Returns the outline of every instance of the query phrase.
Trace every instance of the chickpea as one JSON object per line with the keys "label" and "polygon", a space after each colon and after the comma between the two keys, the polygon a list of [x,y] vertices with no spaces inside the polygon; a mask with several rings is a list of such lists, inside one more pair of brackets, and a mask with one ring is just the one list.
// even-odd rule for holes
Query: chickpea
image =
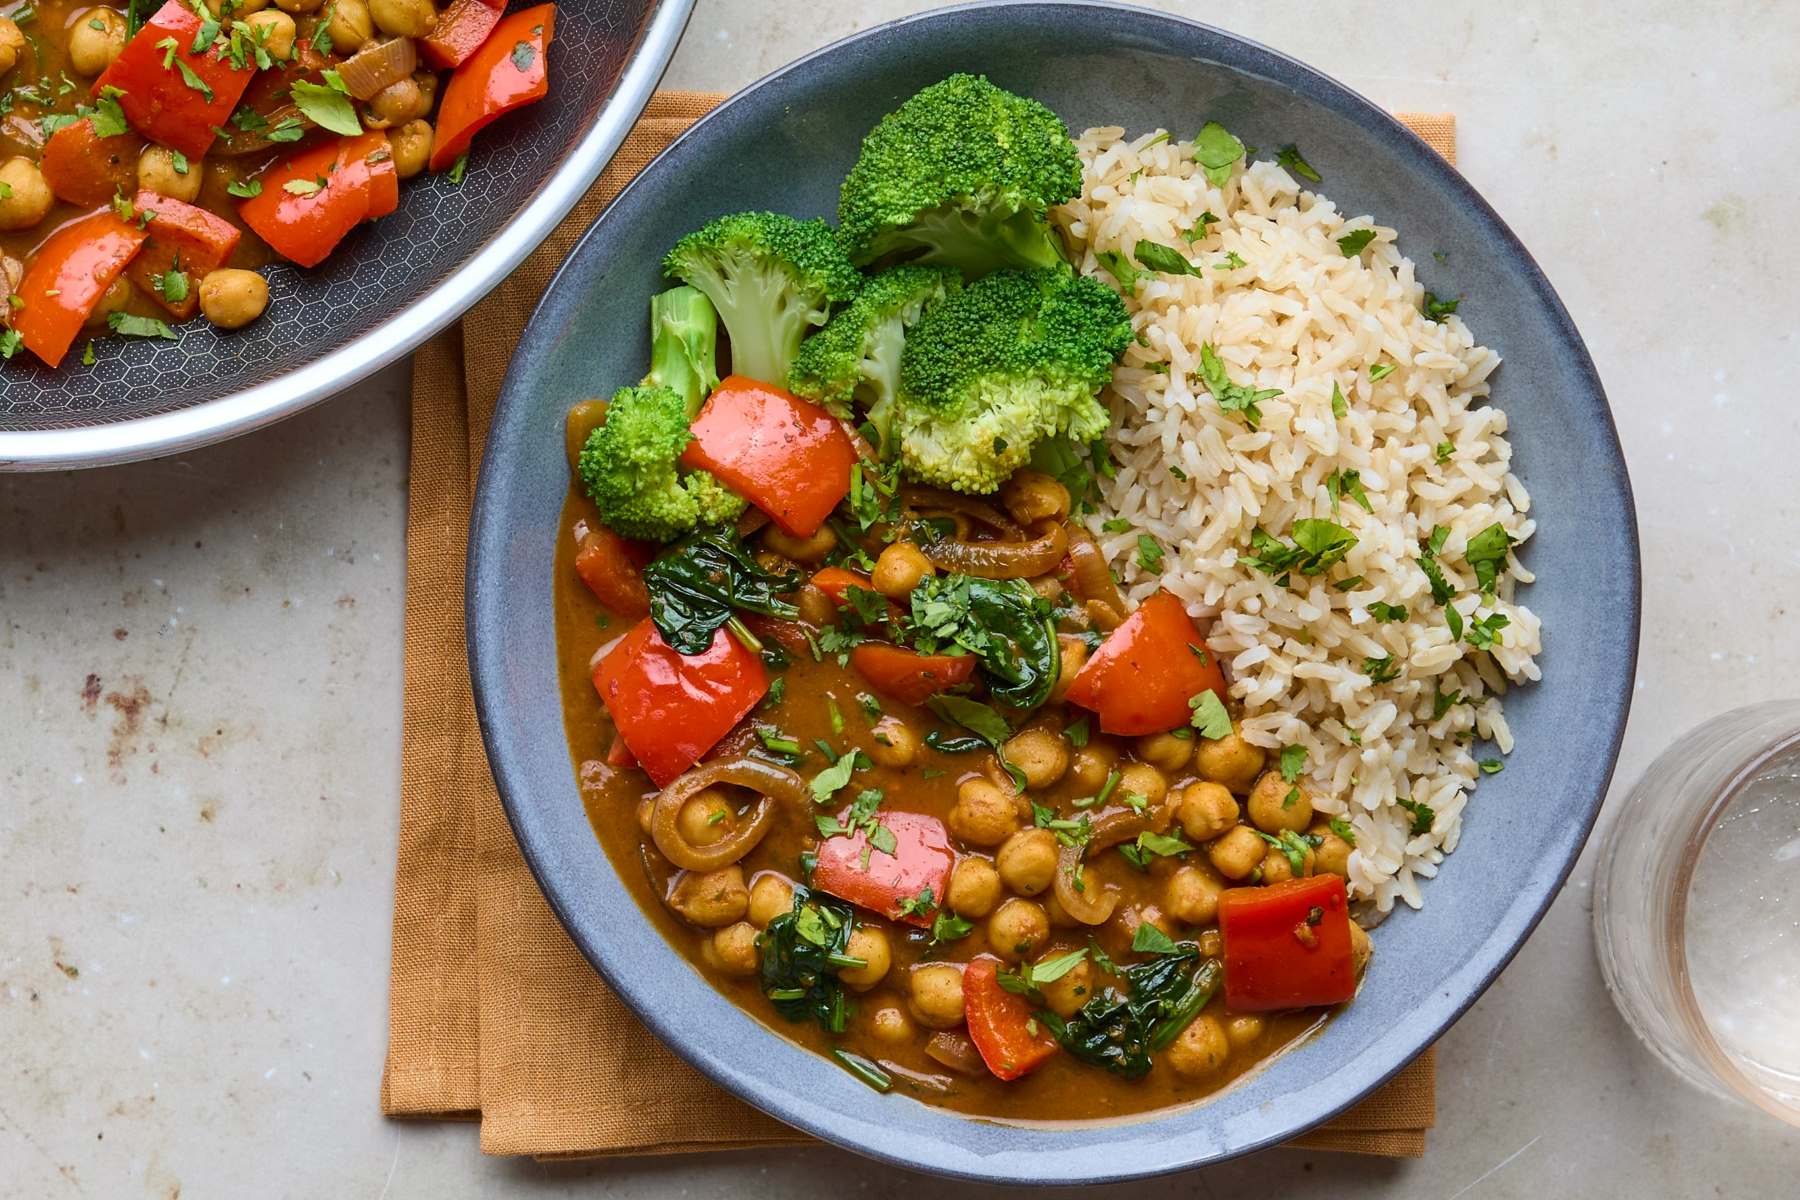
{"label": "chickpea", "polygon": [[1049,695],[1049,703],[1061,703],[1066,697],[1067,692],[1075,677],[1086,663],[1089,656],[1088,645],[1083,639],[1069,636],[1059,636],[1060,666],[1058,677]]}
{"label": "chickpea", "polygon": [[259,11],[245,19],[253,37],[259,39],[263,47],[273,59],[284,60],[291,56],[297,35],[297,28],[293,17],[284,12]]}
{"label": "chickpea", "polygon": [[403,179],[415,177],[426,168],[433,140],[433,131],[431,125],[423,119],[414,119],[393,130],[389,135],[391,150],[398,175]]}
{"label": "chickpea", "polygon": [[669,906],[690,923],[706,928],[715,928],[731,924],[742,919],[748,911],[748,894],[740,865],[733,864],[710,872],[683,872],[668,896]]}
{"label": "chickpea", "polygon": [[324,0],[274,0],[276,7],[289,14],[303,14],[315,12],[322,7]]}
{"label": "chickpea", "polygon": [[1247,803],[1247,813],[1252,823],[1266,832],[1278,833],[1284,830],[1301,831],[1313,821],[1314,809],[1306,789],[1297,783],[1291,784],[1276,771],[1267,771],[1257,780]]}
{"label": "chickpea", "polygon": [[199,195],[203,178],[203,166],[199,162],[184,158],[178,162],[171,151],[161,146],[150,145],[141,153],[137,166],[137,175],[140,188],[189,203],[193,202]]}
{"label": "chickpea", "polygon": [[1262,861],[1267,847],[1255,831],[1239,824],[1207,846],[1207,855],[1214,868],[1227,879],[1242,880],[1247,879]]}
{"label": "chickpea", "polygon": [[1053,605],[1064,595],[1064,589],[1060,582],[1053,576],[1041,576],[1030,580],[1030,585],[1040,598],[1050,601]]}
{"label": "chickpea", "polygon": [[1053,785],[1065,775],[1070,763],[1070,747],[1059,733],[1045,727],[1034,727],[1020,731],[1003,744],[1004,757],[1024,774],[1027,787],[1041,790]]}
{"label": "chickpea", "polygon": [[37,225],[47,215],[54,204],[54,195],[37,165],[24,157],[13,157],[0,165],[0,204],[0,230],[22,230]]}
{"label": "chickpea", "polygon": [[959,860],[953,869],[947,889],[946,902],[951,910],[961,917],[974,919],[984,917],[992,912],[1000,897],[1001,880],[995,865],[987,859],[978,857],[966,857]]}
{"label": "chickpea", "polygon": [[1093,996],[1094,969],[1085,958],[1058,979],[1039,985],[1047,1006],[1059,1015],[1066,1018],[1071,1016]]}
{"label": "chickpea", "polygon": [[[1262,883],[1267,884],[1286,882],[1297,876],[1291,861],[1286,854],[1276,848],[1270,847],[1264,857],[1262,865]],[[1314,873],[1315,853],[1309,845],[1302,856],[1302,866],[1298,877],[1309,877]]]}
{"label": "chickpea", "polygon": [[1064,520],[1070,512],[1070,496],[1065,486],[1049,475],[1030,469],[1018,470],[1000,489],[1001,503],[1013,520],[1024,527],[1045,519]]}
{"label": "chickpea", "polygon": [[334,53],[346,55],[352,54],[371,39],[373,32],[373,23],[367,4],[362,0],[333,0],[327,23],[327,30]]}
{"label": "chickpea", "polygon": [[437,22],[437,12],[432,0],[370,0],[369,9],[374,26],[393,36],[422,37],[429,33]]}
{"label": "chickpea", "polygon": [[1097,794],[1117,764],[1117,750],[1107,742],[1091,742],[1073,753],[1069,771],[1069,781],[1085,795]]}
{"label": "chickpea", "polygon": [[207,9],[215,16],[231,19],[246,19],[249,15],[262,11],[268,6],[269,0],[210,0],[206,4]]}
{"label": "chickpea", "polygon": [[764,927],[777,917],[790,911],[793,906],[794,888],[789,880],[775,872],[767,871],[758,874],[751,883],[748,899],[748,917],[751,923],[759,927]]}
{"label": "chickpea", "polygon": [[1194,737],[1192,729],[1147,735],[1137,739],[1134,748],[1136,757],[1170,775],[1179,774],[1188,764],[1194,751]]}
{"label": "chickpea", "polygon": [[801,620],[820,628],[834,624],[837,620],[838,606],[831,596],[809,582],[800,589],[796,601]]}
{"label": "chickpea", "polygon": [[963,1023],[964,1005],[961,967],[948,963],[933,963],[915,967],[910,975],[911,1011],[919,1023],[934,1029],[951,1029]]}
{"label": "chickpea", "polygon": [[1360,975],[1372,956],[1372,942],[1367,932],[1352,919],[1349,926],[1351,942],[1353,972]]}
{"label": "chickpea", "polygon": [[798,563],[813,564],[821,562],[838,544],[837,534],[827,525],[821,525],[815,533],[804,538],[788,534],[773,524],[765,528],[761,536],[762,545],[786,558]]}
{"label": "chickpea", "polygon": [[874,589],[892,600],[904,601],[925,577],[935,575],[936,569],[917,546],[908,541],[897,541],[882,550],[876,561],[871,577]]}
{"label": "chickpea", "polygon": [[1010,962],[1016,961],[1033,953],[1049,936],[1049,925],[1047,915],[1041,906],[1029,900],[1014,898],[1003,903],[988,920],[987,933],[990,948],[1000,957]]}
{"label": "chickpea", "polygon": [[94,306],[86,320],[86,325],[91,328],[104,328],[108,323],[108,317],[113,313],[123,311],[129,303],[132,296],[132,287],[126,277],[121,276],[112,283]]}
{"label": "chickpea", "polygon": [[26,39],[16,22],[10,18],[0,18],[0,76],[4,75],[14,67],[27,45]]}
{"label": "chickpea", "polygon": [[1114,796],[1119,799],[1133,795],[1140,796],[1152,807],[1159,805],[1167,795],[1168,787],[1167,779],[1157,768],[1146,763],[1132,762],[1121,768],[1119,781]]}
{"label": "chickpea", "polygon": [[199,301],[202,313],[215,325],[224,329],[237,329],[252,322],[266,310],[269,298],[267,282],[256,272],[239,269],[222,269],[211,272],[201,281]]}
{"label": "chickpea", "polygon": [[1220,739],[1200,738],[1195,755],[1195,767],[1202,778],[1221,784],[1237,794],[1248,793],[1266,761],[1264,751],[1241,738],[1235,727],[1231,733]]}
{"label": "chickpea", "polygon": [[1189,864],[1178,867],[1163,883],[1163,908],[1177,919],[1187,924],[1196,926],[1209,924],[1216,918],[1222,886],[1214,875],[1198,865]]}
{"label": "chickpea", "polygon": [[846,944],[846,955],[864,960],[864,967],[840,967],[837,978],[855,991],[865,991],[875,986],[885,977],[891,967],[891,951],[888,937],[884,929],[860,923],[852,932]]}
{"label": "chickpea", "polygon": [[1064,909],[1052,890],[1041,897],[1039,903],[1043,906],[1052,927],[1064,929],[1083,928],[1085,927]]}
{"label": "chickpea", "polygon": [[1307,832],[1320,840],[1315,848],[1316,870],[1320,873],[1332,874],[1348,878],[1348,859],[1353,848],[1349,842],[1333,831],[1327,822],[1318,822]]}
{"label": "chickpea", "polygon": [[119,56],[127,41],[127,22],[122,14],[112,9],[97,6],[81,13],[70,30],[67,46],[70,65],[76,73],[85,76],[98,76]]}
{"label": "chickpea", "polygon": [[1216,958],[1221,956],[1223,952],[1223,941],[1221,931],[1216,928],[1210,928],[1201,932],[1196,941],[1201,958]]}
{"label": "chickpea", "polygon": [[1046,890],[1052,882],[1057,865],[1058,847],[1055,836],[1048,830],[1030,827],[1014,834],[1000,847],[996,857],[996,864],[1001,880],[1016,893],[1025,896],[1034,896]]}
{"label": "chickpea", "polygon": [[398,81],[381,90],[368,103],[368,114],[365,123],[368,127],[381,129],[422,117],[424,110],[423,97],[416,83],[410,77]]}
{"label": "chickpea", "polygon": [[1226,1014],[1224,1024],[1226,1036],[1233,1047],[1243,1047],[1253,1044],[1262,1036],[1265,1028],[1265,1021],[1259,1014]]}
{"label": "chickpea", "polygon": [[656,802],[654,798],[645,798],[638,803],[636,811],[637,822],[642,833],[649,835],[653,825]]}
{"label": "chickpea", "polygon": [[997,847],[1019,829],[1019,815],[1013,798],[988,779],[974,778],[962,782],[958,790],[958,799],[948,816],[951,833],[968,844],[983,847]]}
{"label": "chickpea", "polygon": [[916,1035],[916,1026],[912,1017],[903,1006],[888,994],[884,994],[880,1002],[873,1004],[866,1009],[865,1024],[869,1035],[877,1041],[890,1046],[900,1046],[911,1042]]}
{"label": "chickpea", "polygon": [[706,788],[688,800],[677,814],[676,824],[681,837],[693,846],[707,846],[715,843],[731,832],[735,813],[722,794],[714,788]]}
{"label": "chickpea", "polygon": [[421,69],[412,76],[413,80],[418,86],[424,101],[425,108],[424,112],[428,114],[435,103],[439,84],[438,76],[433,72],[427,69]]}
{"label": "chickpea", "polygon": [[910,765],[917,757],[921,744],[920,738],[906,721],[896,716],[884,715],[871,729],[873,744],[867,752],[876,764],[899,769]]}
{"label": "chickpea", "polygon": [[1205,842],[1221,835],[1238,822],[1240,806],[1229,790],[1217,783],[1198,782],[1188,785],[1183,791],[1177,811],[1177,817],[1184,831],[1196,842]]}
{"label": "chickpea", "polygon": [[710,954],[704,955],[710,963],[728,974],[743,976],[753,974],[758,970],[759,958],[756,942],[757,930],[747,922],[740,921],[717,930],[709,940]]}
{"label": "chickpea", "polygon": [[1225,1031],[1215,1016],[1203,1013],[1187,1026],[1168,1048],[1165,1061],[1177,1074],[1185,1078],[1200,1078],[1211,1075],[1221,1068],[1229,1057],[1230,1045]]}

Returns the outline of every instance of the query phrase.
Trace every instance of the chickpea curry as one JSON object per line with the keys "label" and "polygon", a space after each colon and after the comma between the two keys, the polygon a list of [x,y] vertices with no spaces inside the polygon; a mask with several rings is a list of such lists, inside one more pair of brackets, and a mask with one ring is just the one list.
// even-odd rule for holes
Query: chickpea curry
{"label": "chickpea curry", "polygon": [[[559,534],[555,582],[560,681],[576,779],[597,836],[653,921],[714,985],[774,1029],[829,1056],[870,1086],[986,1117],[1090,1120],[1203,1098],[1290,1045],[1355,993],[1371,942],[1350,915],[1346,882],[1355,831],[1316,812],[1300,746],[1269,752],[1240,732],[1224,667],[1173,590],[1137,587],[1129,603],[1085,522],[1103,520],[1096,475],[1110,470],[1100,392],[1133,332],[1118,293],[1063,266],[1042,211],[945,214],[928,206],[988,204],[1027,177],[1062,189],[1075,152],[1053,114],[972,76],[956,76],[922,92],[872,133],[845,186],[839,228],[768,212],[726,214],[678,241],[662,264],[678,285],[651,298],[649,370],[640,382],[572,408],[565,432],[573,479]],[[916,155],[933,138],[962,147],[960,181]],[[917,128],[883,133],[901,115]]]}
{"label": "chickpea curry", "polygon": [[201,314],[218,329],[241,329],[267,310],[270,289],[258,269],[279,258],[310,269],[325,260],[354,228],[397,209],[400,181],[431,170],[460,183],[474,134],[497,118],[546,95],[555,6],[543,3],[508,13],[500,0],[260,0],[125,0],[122,7],[69,0],[31,0],[0,9],[0,269],[6,303],[0,306],[0,358],[11,359],[23,348],[54,369],[85,332],[173,339],[171,324]]}

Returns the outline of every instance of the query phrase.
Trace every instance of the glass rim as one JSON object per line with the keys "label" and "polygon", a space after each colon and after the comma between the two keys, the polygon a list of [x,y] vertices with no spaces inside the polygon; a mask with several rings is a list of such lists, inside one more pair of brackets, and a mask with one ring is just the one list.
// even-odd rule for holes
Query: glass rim
{"label": "glass rim", "polygon": [[1686,920],[1689,896],[1697,863],[1720,817],[1773,759],[1800,748],[1800,728],[1793,729],[1759,749],[1741,762],[1706,804],[1697,807],[1681,832],[1682,844],[1675,866],[1664,925],[1662,942],[1675,999],[1675,1016],[1693,1039],[1696,1050],[1715,1077],[1748,1103],[1791,1125],[1800,1126],[1800,1105],[1782,1103],[1743,1072],[1713,1034],[1694,992],[1686,954]]}

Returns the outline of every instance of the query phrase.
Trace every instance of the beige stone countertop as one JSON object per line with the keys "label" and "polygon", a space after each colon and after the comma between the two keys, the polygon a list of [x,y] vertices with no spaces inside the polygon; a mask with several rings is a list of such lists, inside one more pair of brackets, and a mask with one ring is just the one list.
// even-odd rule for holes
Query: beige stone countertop
{"label": "beige stone countertop", "polygon": [[[179,458],[84,473],[0,478],[0,1200],[299,1198],[934,1196],[964,1193],[824,1148],[553,1166],[481,1158],[470,1126],[392,1123],[378,1116],[398,774],[407,410],[404,366],[272,429]],[[1671,736],[1725,707],[1797,692],[1800,644],[1789,608],[1800,594],[1800,402],[1800,243],[1791,226],[1800,184],[1800,4],[1775,2],[1263,3],[1165,4],[1294,54],[1389,107],[1457,112],[1463,168],[1542,263],[1587,338],[1612,400],[1637,492],[1644,548],[1644,654],[1614,802]],[[1641,1050],[1607,1001],[1589,945],[1589,855],[1519,958],[1441,1044],[1439,1122],[1425,1159],[1408,1163],[1279,1150],[1186,1177],[1096,1192],[1116,1197],[1393,1195],[1439,1199],[1796,1195],[1800,1133],[1688,1090]],[[665,82],[678,87],[732,90],[831,39],[929,4],[703,0]],[[1479,872],[1453,855],[1449,873]]]}

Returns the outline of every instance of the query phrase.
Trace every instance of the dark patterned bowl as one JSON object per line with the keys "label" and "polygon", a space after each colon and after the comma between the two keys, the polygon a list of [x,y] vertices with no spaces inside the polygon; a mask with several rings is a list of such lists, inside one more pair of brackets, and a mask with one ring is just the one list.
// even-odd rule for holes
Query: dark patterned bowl
{"label": "dark patterned bowl", "polygon": [[[1304,64],[1217,30],[1154,12],[1087,4],[1030,3],[943,10],[864,32],[777,72],[713,111],[645,170],[587,232],[545,294],[514,356],[487,442],[470,538],[467,619],[473,680],[485,744],[513,830],[549,901],[579,948],[658,1036],[712,1079],[789,1124],[876,1158],[927,1171],[1018,1185],[1104,1182],[1195,1167],[1286,1140],[1354,1104],[1435,1040],[1491,983],[1543,915],[1575,861],[1608,787],[1631,695],[1639,617],[1639,555],[1629,483],[1603,389],[1573,323],[1527,250],[1463,178],[1385,112]],[[1482,341],[1504,355],[1492,398],[1509,413],[1514,468],[1530,488],[1538,530],[1523,554],[1538,578],[1527,598],[1545,626],[1542,683],[1510,694],[1506,712],[1518,746],[1467,809],[1461,840],[1418,912],[1402,909],[1373,933],[1376,951],[1360,995],[1315,1036],[1210,1101],[1116,1121],[1028,1125],[975,1120],[898,1095],[878,1095],[830,1061],[790,1042],[721,995],[648,924],[591,830],[570,765],[557,682],[552,593],[555,529],[569,479],[561,428],[568,404],[636,380],[645,369],[647,297],[661,287],[658,254],[679,236],[724,210],[771,207],[802,215],[829,214],[864,132],[906,96],[956,70],[984,71],[998,84],[1044,101],[1076,129],[1097,124],[1192,129],[1220,114],[1248,142],[1266,147],[1298,141],[1342,208],[1392,224],[1432,290],[1457,297]],[[1428,251],[1452,249],[1442,265]]]}
{"label": "dark patterned bowl", "polygon": [[268,316],[243,330],[224,334],[200,319],[183,324],[176,342],[112,338],[100,343],[92,367],[72,356],[56,371],[23,354],[0,367],[0,470],[56,468],[119,462],[181,451],[248,431],[320,401],[402,356],[467,309],[520,262],[576,203],[623,140],[664,70],[691,12],[693,0],[561,0],[552,55],[552,88],[546,100],[503,119],[478,138],[466,179],[458,186],[437,175],[406,184],[397,213],[355,231],[323,265],[310,271],[282,264],[266,270],[271,296]]}

